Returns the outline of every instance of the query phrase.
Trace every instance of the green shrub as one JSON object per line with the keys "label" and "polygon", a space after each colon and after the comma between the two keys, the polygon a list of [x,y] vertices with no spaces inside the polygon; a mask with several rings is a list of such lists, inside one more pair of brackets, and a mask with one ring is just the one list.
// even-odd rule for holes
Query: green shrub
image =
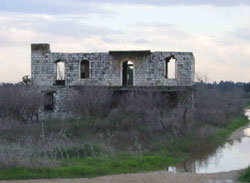
{"label": "green shrub", "polygon": [[242,182],[250,182],[250,167],[240,173],[239,180]]}

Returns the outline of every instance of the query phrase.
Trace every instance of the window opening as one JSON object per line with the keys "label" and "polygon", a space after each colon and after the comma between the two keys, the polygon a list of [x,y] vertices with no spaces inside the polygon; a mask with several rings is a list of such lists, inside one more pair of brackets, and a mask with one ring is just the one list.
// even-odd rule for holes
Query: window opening
{"label": "window opening", "polygon": [[176,68],[176,58],[175,60],[174,56],[169,56],[171,57],[167,57],[165,60],[165,70],[166,68],[165,73],[165,78],[169,78],[171,79],[176,78],[175,74]]}
{"label": "window opening", "polygon": [[57,80],[65,80],[65,63],[61,61],[60,61],[56,63],[57,65]]}
{"label": "window opening", "polygon": [[80,68],[81,74],[80,78],[81,77],[83,79],[89,78],[89,69],[90,71],[89,66],[89,61],[88,60],[84,60],[82,61],[81,62]]}
{"label": "window opening", "polygon": [[65,85],[65,63],[61,61],[57,61],[59,62],[56,62],[56,70],[57,68],[56,72],[57,70],[56,77],[56,85]]}
{"label": "window opening", "polygon": [[54,109],[54,99],[53,92],[49,92],[45,93],[44,110],[47,111],[53,111]]}

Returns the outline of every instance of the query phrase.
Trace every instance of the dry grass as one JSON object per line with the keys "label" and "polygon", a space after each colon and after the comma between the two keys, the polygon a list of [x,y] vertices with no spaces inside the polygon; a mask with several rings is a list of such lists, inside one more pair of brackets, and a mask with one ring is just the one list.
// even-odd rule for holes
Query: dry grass
{"label": "dry grass", "polygon": [[[30,121],[26,116],[36,116],[36,111],[42,103],[36,103],[39,96],[26,88],[15,86],[0,87],[0,117],[5,120],[0,121],[0,168],[13,170],[17,168],[20,174],[12,175],[16,178],[23,175],[19,167],[29,168],[26,173],[32,177],[41,176],[52,176],[53,171],[62,177],[65,173],[77,177],[79,172],[80,176],[84,169],[87,173],[83,176],[94,175],[101,175],[112,172],[116,173],[118,168],[114,168],[118,161],[122,161],[124,157],[119,157],[121,151],[129,155],[124,161],[124,165],[119,165],[119,172],[129,172],[131,168],[137,171],[144,168],[152,169],[163,166],[162,161],[166,164],[173,163],[172,155],[195,153],[191,150],[194,149],[198,152],[202,151],[209,146],[215,146],[214,137],[219,138],[218,131],[221,135],[231,133],[229,129],[233,119],[243,114],[244,105],[239,90],[223,91],[216,89],[209,89],[205,84],[196,85],[195,100],[193,104],[186,100],[177,101],[173,106],[168,95],[153,89],[145,91],[136,90],[116,96],[109,88],[85,87],[72,94],[70,101],[64,101],[79,118],[68,120],[61,120],[45,121],[44,130],[39,122],[33,123],[22,123]],[[36,174],[32,170],[41,167],[49,171]],[[76,163],[71,167],[65,168],[64,165],[72,161]],[[158,153],[163,151],[170,154],[147,154],[152,152]],[[9,91],[15,99],[11,99],[6,95]],[[132,158],[142,156],[144,160]],[[28,104],[23,104],[26,99]],[[144,158],[146,153],[149,157]],[[5,102],[7,97],[9,103]],[[75,168],[76,164],[80,166]],[[58,167],[60,169],[52,169]]]}

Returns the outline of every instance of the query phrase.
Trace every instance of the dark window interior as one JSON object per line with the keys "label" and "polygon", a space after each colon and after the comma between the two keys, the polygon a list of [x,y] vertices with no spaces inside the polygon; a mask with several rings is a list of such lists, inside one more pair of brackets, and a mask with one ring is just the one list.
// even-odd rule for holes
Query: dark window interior
{"label": "dark window interior", "polygon": [[59,85],[64,86],[65,84],[65,80],[56,80],[56,85]]}
{"label": "dark window interior", "polygon": [[165,70],[166,68],[165,73],[165,78],[168,78],[168,64],[171,59],[171,57],[169,57],[165,59]]}
{"label": "dark window interior", "polygon": [[88,60],[84,60],[82,61],[81,62],[81,70],[80,68],[81,72],[81,77],[82,79],[89,78],[89,69],[90,71],[89,66],[89,61]]}
{"label": "dark window interior", "polygon": [[53,92],[49,92],[45,93],[44,110],[47,111],[53,111],[54,109],[54,101]]}

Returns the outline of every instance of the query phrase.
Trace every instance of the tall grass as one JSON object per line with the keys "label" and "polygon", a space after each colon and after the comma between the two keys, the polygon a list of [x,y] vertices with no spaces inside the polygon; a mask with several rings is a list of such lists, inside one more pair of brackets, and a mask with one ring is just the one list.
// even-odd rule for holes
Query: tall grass
{"label": "tall grass", "polygon": [[[88,87],[80,88],[70,95],[69,100],[63,101],[77,117],[72,119],[45,121],[43,127],[39,119],[31,124],[31,120],[26,120],[26,123],[20,122],[22,114],[17,109],[13,112],[0,96],[0,112],[1,117],[0,126],[0,179],[56,178],[73,177],[88,177],[108,174],[134,172],[166,168],[193,154],[201,153],[215,148],[224,141],[232,131],[248,122],[247,118],[243,118],[244,105],[241,90],[222,91],[218,89],[210,89],[205,85],[201,83],[195,87],[193,104],[184,89],[173,101],[173,96],[156,89],[134,90],[120,94],[113,93],[109,88]],[[5,96],[7,89],[14,93],[17,91],[19,97],[26,96],[26,94],[22,94],[12,86],[6,89],[0,89],[0,95]],[[40,105],[34,105],[33,110]]]}

